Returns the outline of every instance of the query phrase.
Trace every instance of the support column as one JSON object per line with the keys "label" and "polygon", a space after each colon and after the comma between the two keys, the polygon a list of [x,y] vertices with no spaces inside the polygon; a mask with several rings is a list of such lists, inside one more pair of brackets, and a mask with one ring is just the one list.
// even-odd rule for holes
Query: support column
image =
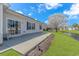
{"label": "support column", "polygon": [[3,42],[3,4],[0,4],[0,44],[4,43]]}

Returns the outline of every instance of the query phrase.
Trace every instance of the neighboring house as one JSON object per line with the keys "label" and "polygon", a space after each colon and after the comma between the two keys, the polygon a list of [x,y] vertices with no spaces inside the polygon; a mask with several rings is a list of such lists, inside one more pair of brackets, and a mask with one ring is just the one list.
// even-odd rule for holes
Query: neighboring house
{"label": "neighboring house", "polygon": [[78,30],[78,27],[69,27],[68,30]]}
{"label": "neighboring house", "polygon": [[68,30],[75,30],[75,28],[73,27],[69,27]]}
{"label": "neighboring house", "polygon": [[75,30],[73,28],[69,27],[68,30]]}
{"label": "neighboring house", "polygon": [[18,13],[14,11],[9,9],[9,5],[7,4],[2,4],[1,2],[0,7],[0,44],[4,43],[3,42],[3,36],[4,38],[7,34],[9,38],[10,37],[14,37],[23,35],[28,33],[32,33],[39,32],[43,31],[43,29],[46,29],[47,25],[38,21],[37,21],[32,18]]}

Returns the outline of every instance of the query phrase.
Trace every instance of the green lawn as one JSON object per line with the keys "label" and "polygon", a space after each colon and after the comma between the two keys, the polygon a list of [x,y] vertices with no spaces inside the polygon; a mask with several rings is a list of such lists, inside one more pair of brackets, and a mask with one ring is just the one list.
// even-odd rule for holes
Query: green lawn
{"label": "green lawn", "polygon": [[51,45],[47,51],[42,55],[46,56],[79,56],[79,41],[78,41],[71,37],[67,35],[60,32],[55,33],[57,32],[54,33],[55,37],[52,41]]}
{"label": "green lawn", "polygon": [[0,56],[18,56],[22,55],[22,54],[13,49],[10,49],[8,50],[1,53],[0,52]]}
{"label": "green lawn", "polygon": [[76,34],[79,34],[79,30],[67,30],[62,32],[68,32]]}
{"label": "green lawn", "polygon": [[77,34],[79,34],[79,30],[71,30],[73,31],[69,31],[69,32]]}

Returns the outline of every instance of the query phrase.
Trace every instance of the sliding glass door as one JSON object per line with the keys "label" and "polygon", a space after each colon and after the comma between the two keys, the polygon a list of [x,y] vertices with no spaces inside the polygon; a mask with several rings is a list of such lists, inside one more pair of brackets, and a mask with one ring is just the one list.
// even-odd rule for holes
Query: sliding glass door
{"label": "sliding glass door", "polygon": [[12,35],[19,34],[21,33],[21,23],[18,21],[16,21],[8,19],[8,33]]}

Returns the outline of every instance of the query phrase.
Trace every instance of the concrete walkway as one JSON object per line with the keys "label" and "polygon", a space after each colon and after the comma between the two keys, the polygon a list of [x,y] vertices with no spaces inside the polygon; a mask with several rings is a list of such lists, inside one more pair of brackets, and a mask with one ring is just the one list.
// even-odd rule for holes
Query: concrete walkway
{"label": "concrete walkway", "polygon": [[20,44],[26,41],[31,40],[31,39],[45,34],[44,32],[40,32],[36,33],[26,34],[18,37],[10,38],[10,40],[5,40],[3,44],[3,45],[0,46],[0,52],[3,50],[7,49],[18,44]]}
{"label": "concrete walkway", "polygon": [[41,42],[51,34],[52,33],[48,33],[43,35],[42,35],[38,37],[32,38],[31,40],[23,42],[23,43],[17,45],[12,47],[14,49],[19,52],[23,54],[25,54],[34,47]]}

